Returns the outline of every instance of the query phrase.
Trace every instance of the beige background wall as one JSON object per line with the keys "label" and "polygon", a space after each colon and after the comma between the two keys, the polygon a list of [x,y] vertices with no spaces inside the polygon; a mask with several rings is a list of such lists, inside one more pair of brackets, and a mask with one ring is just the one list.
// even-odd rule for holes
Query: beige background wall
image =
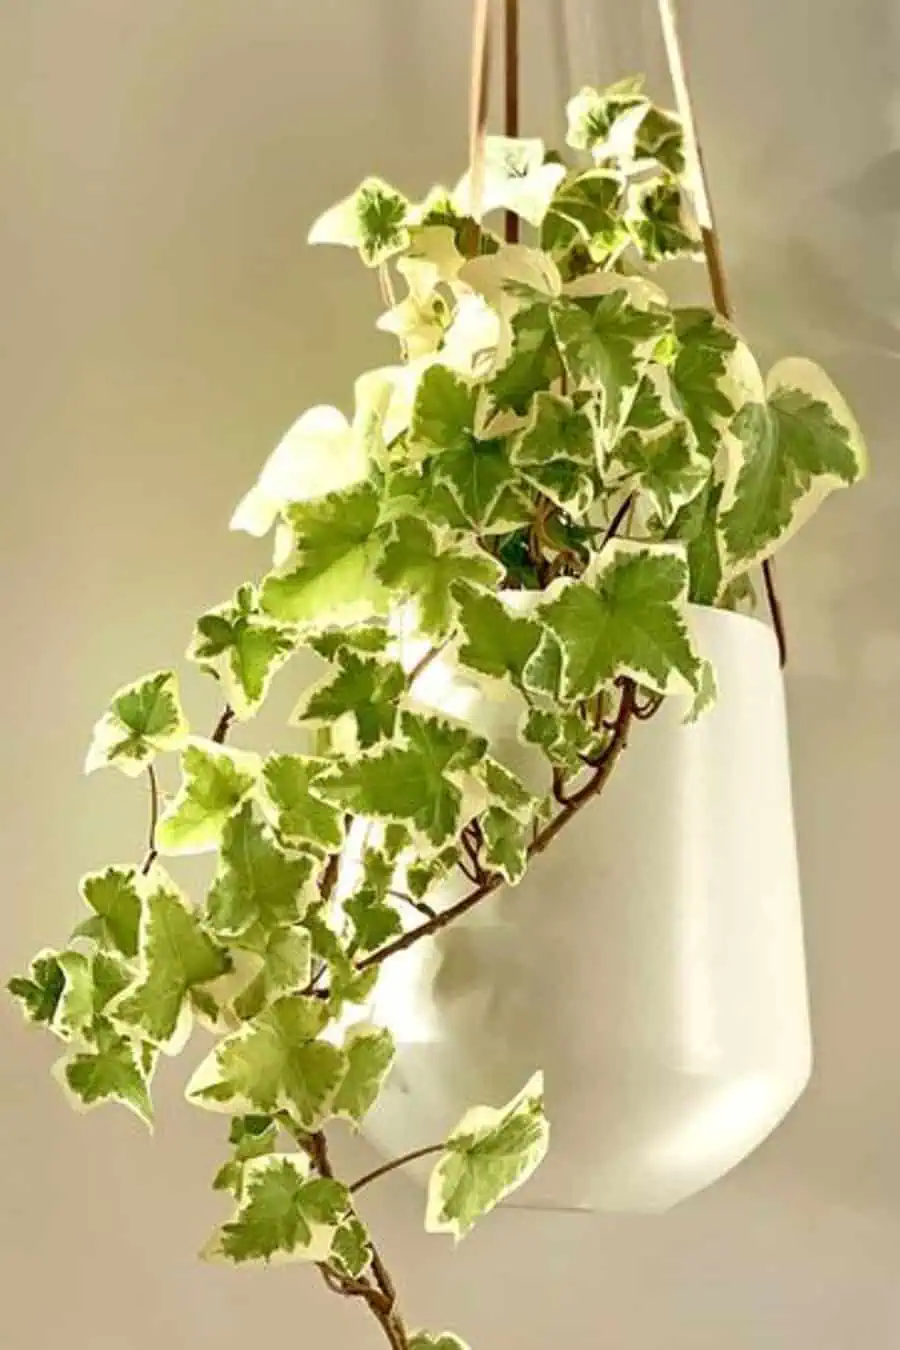
{"label": "beige background wall", "polygon": [[[262,560],[252,543],[224,530],[232,505],[281,431],[308,402],[345,401],[353,372],[387,352],[368,325],[378,302],[347,256],[302,247],[310,218],[373,168],[413,191],[458,171],[463,153],[467,6],[456,0],[8,0],[0,9],[0,236],[3,592],[2,973],[70,927],[79,871],[133,854],[144,835],[141,789],[79,775],[86,734],[112,687],[181,651],[193,616]],[[900,32],[895,0],[684,0],[712,169],[743,321],[766,353],[801,351],[827,361],[854,398],[878,459],[872,484],[834,507],[782,570],[793,646],[790,689],[818,1063],[814,1085],[775,1139],[721,1185],[662,1220],[500,1213],[457,1252],[419,1235],[420,1196],[401,1181],[372,1198],[417,1317],[456,1325],[479,1350],[541,1350],[564,1345],[620,1350],[851,1350],[900,1344],[900,1118],[897,837],[900,748],[900,476],[895,441],[900,375],[894,260],[898,227]],[[365,1319],[329,1304],[315,1281],[294,1270],[231,1274],[198,1266],[193,1253],[219,1209],[205,1187],[218,1158],[222,1124],[181,1107],[178,1072],[169,1075],[155,1139],[115,1111],[77,1119],[44,1073],[52,1053],[2,1006],[0,1069],[0,1345],[5,1350],[235,1350],[244,1344],[375,1346]],[[569,88],[660,62],[651,6],[632,0],[525,0],[529,128],[552,131]]]}

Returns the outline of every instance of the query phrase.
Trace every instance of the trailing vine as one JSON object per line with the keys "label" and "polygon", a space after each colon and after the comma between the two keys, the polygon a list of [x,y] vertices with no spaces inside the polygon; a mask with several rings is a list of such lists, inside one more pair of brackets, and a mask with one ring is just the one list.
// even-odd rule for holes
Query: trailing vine
{"label": "trailing vine", "polygon": [[[224,709],[208,737],[191,733],[175,670],[158,671],[117,692],[93,732],[86,770],[110,766],[148,781],[150,816],[144,859],[91,872],[80,884],[86,913],[65,946],[41,951],[9,987],[27,1015],[64,1044],[56,1075],[79,1109],[117,1101],[150,1125],[152,1079],[160,1057],[183,1053],[196,1023],[218,1038],[186,1084],[191,1103],[230,1116],[229,1153],[212,1184],[231,1199],[232,1213],[211,1237],[204,1255],[233,1263],[289,1258],[310,1263],[331,1290],[366,1307],[393,1350],[465,1350],[456,1335],[410,1331],[357,1196],[404,1162],[434,1154],[425,1227],[459,1238],[538,1167],[550,1139],[540,1069],[509,1104],[478,1104],[446,1135],[349,1183],[334,1174],[327,1134],[333,1120],[361,1126],[391,1069],[393,1036],[366,1016],[382,965],[522,880],[530,863],[599,797],[631,737],[668,697],[682,700],[688,720],[715,700],[715,675],[692,639],[689,604],[753,607],[752,570],[772,556],[829,493],[862,477],[866,453],[848,408],[822,371],[807,361],[782,361],[764,377],[740,334],[719,313],[671,305],[657,278],[663,263],[703,253],[686,186],[683,127],[634,81],[577,94],[567,109],[573,168],[535,139],[488,138],[479,172],[484,213],[513,213],[527,242],[507,243],[473,216],[469,179],[415,203],[379,179],[369,179],[312,227],[311,242],[350,245],[376,275],[387,307],[377,326],[398,339],[401,360],[357,379],[352,421],[332,407],[310,408],[288,432],[235,512],[231,526],[261,537],[276,532],[272,567],[199,618],[186,656],[223,686]],[[492,741],[443,705],[456,679],[519,708],[521,741],[542,759],[542,787],[525,782]],[[299,690],[288,739],[265,756],[231,745],[302,652],[319,662],[320,678]],[[206,895],[191,901],[172,875],[182,854],[215,853],[217,870]],[[167,792],[166,756],[178,761],[181,786]]]}

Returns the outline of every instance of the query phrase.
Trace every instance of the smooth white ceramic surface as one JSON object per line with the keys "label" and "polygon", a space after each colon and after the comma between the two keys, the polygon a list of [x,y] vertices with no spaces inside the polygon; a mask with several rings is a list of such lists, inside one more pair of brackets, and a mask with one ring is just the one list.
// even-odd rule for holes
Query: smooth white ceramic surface
{"label": "smooth white ceramic surface", "polygon": [[[604,794],[571,823],[519,884],[486,901],[468,920],[387,963],[377,993],[373,1016],[391,1027],[400,1046],[396,1068],[366,1131],[378,1146],[396,1155],[443,1136],[471,1103],[498,1104],[513,1094],[537,1067],[545,1071],[553,1140],[549,1158],[518,1198],[527,1205],[637,1211],[665,1209],[714,1181],[747,1155],[781,1120],[809,1079],[811,1050],[783,691],[773,634],[757,620],[696,608],[691,619],[698,644],[717,669],[721,695],[715,709],[693,726],[683,725],[684,706],[672,699],[652,722],[637,726]],[[518,709],[495,705],[478,712],[504,740],[513,732]]]}

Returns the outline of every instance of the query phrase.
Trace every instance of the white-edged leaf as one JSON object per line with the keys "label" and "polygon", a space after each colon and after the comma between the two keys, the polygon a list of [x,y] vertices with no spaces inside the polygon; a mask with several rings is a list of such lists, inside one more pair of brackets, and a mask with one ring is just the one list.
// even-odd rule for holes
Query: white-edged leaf
{"label": "white-edged leaf", "polygon": [[493,589],[503,577],[503,568],[467,534],[436,530],[423,520],[411,516],[402,518],[395,523],[378,570],[380,578],[393,594],[406,596],[414,602],[418,631],[437,641],[443,640],[452,629],[455,619],[455,607],[452,596],[452,586],[458,582]]}
{"label": "white-edged leaf", "polygon": [[253,586],[241,586],[232,600],[209,611],[199,618],[187,657],[214,673],[223,683],[228,703],[240,721],[253,716],[265,699],[275,673],[289,658],[297,646],[297,635],[290,626],[276,622],[258,611]]}
{"label": "white-edged leaf", "polygon": [[359,1125],[376,1100],[393,1062],[395,1054],[394,1038],[387,1029],[363,1022],[351,1026],[346,1033],[343,1046],[347,1059],[347,1070],[334,1101],[332,1113]]}
{"label": "white-edged leaf", "polygon": [[486,137],[482,180],[478,203],[472,201],[470,173],[466,174],[455,189],[453,197],[458,209],[467,214],[474,214],[473,208],[486,215],[499,209],[511,211],[534,226],[540,225],[554,191],[566,172],[565,167],[557,162],[545,163],[545,147],[542,140],[527,138],[514,138],[493,135]]}
{"label": "white-edged leaf", "polygon": [[312,244],[334,244],[356,248],[366,266],[375,267],[408,248],[410,240],[407,225],[410,209],[409,200],[376,176],[364,180],[354,192],[319,217],[310,229],[308,242]]}
{"label": "white-edged leaf", "polygon": [[180,704],[177,677],[172,671],[162,671],[146,677],[122,688],[114,695],[109,709],[95,725],[85,764],[85,772],[89,773],[107,765],[113,765],[129,776],[138,776],[157,753],[177,749],[185,742],[189,729]]}
{"label": "white-edged leaf", "polygon": [[256,788],[260,772],[260,760],[255,754],[233,750],[207,740],[193,738],[182,754],[183,783],[177,794],[162,814],[156,830],[156,842],[160,853],[173,855],[208,851],[217,847],[227,822]]}
{"label": "white-edged leaf", "polygon": [[253,1261],[327,1261],[336,1232],[350,1211],[350,1196],[345,1186],[335,1180],[310,1175],[309,1159],[303,1154],[272,1153],[251,1159],[245,1164],[240,1198],[235,1216],[215,1233],[203,1252],[204,1259],[230,1261],[237,1264]]}

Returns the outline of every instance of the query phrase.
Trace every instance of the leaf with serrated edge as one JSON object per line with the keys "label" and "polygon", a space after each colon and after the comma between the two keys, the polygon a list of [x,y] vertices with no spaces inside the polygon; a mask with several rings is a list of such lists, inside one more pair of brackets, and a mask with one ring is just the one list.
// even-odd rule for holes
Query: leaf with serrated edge
{"label": "leaf with serrated edge", "polygon": [[490,594],[459,585],[454,591],[459,607],[459,623],[463,639],[458,654],[460,662],[483,674],[498,679],[510,678],[516,684],[521,683],[524,671],[538,644],[541,633],[540,625],[532,619],[513,614],[501,600]]}
{"label": "leaf with serrated edge", "polygon": [[678,406],[677,396],[667,371],[659,367],[651,369],[644,375],[638,388],[627,421],[610,454],[611,467],[625,477],[620,480],[628,491],[638,489],[658,515],[662,525],[667,528],[679,509],[701,492],[710,477],[711,468],[708,459],[698,448],[695,433]]}
{"label": "leaf with serrated edge", "polygon": [[41,1025],[51,1025],[65,985],[65,975],[59,960],[59,953],[45,948],[33,958],[26,976],[14,976],[7,984],[8,991],[20,1003],[24,1015],[29,1021]]}
{"label": "leaf with serrated edge", "polygon": [[345,831],[342,812],[311,793],[310,785],[330,764],[330,760],[302,755],[272,755],[264,762],[263,777],[265,796],[264,804],[273,812],[279,833],[286,841],[302,846],[330,852],[339,850],[343,844]]}
{"label": "leaf with serrated edge", "polygon": [[226,824],[220,848],[218,873],[207,898],[207,915],[210,925],[217,933],[230,937],[240,936],[256,923],[265,930],[297,922],[311,902],[319,898],[314,876],[315,860],[308,855],[288,851],[280,845],[271,829],[258,817],[251,803],[246,802]]}
{"label": "leaf with serrated edge", "polygon": [[160,817],[156,832],[156,844],[161,854],[201,853],[217,848],[227,823],[257,786],[261,762],[255,754],[228,749],[211,741],[194,738],[184,751],[182,757],[183,783],[177,794]]}
{"label": "leaf with serrated edge", "polygon": [[[557,163],[544,163],[545,149],[543,141],[535,138],[512,138],[504,136],[487,136],[485,142],[484,162],[479,194],[479,211],[486,215],[495,210],[509,210],[534,226],[539,226],[557,186],[566,173],[565,167]],[[465,214],[472,214],[470,175],[466,174],[453,193],[454,202]]]}
{"label": "leaf with serrated edge", "polygon": [[288,996],[278,999],[238,1031],[222,1039],[216,1049],[197,1068],[186,1089],[189,1100],[210,1110],[274,1113],[286,1109],[304,1130],[316,1130],[327,1116],[346,1072],[347,1060],[343,1051],[323,1040],[316,1040],[328,1021],[329,1011],[323,1000]]}
{"label": "leaf with serrated edge", "polygon": [[290,717],[293,724],[308,722],[331,727],[342,717],[350,717],[354,723],[359,746],[367,747],[394,734],[398,703],[406,688],[406,677],[401,665],[377,655],[365,656],[345,650],[337,655],[337,671],[331,673],[306,693]]}
{"label": "leaf with serrated edge", "polygon": [[363,181],[353,193],[320,216],[310,229],[307,241],[311,244],[333,244],[356,248],[366,266],[375,267],[408,248],[410,240],[407,222],[411,206],[404,196],[378,178],[370,177]]}
{"label": "leaf with serrated edge", "polygon": [[825,373],[812,362],[792,358],[776,365],[766,380],[767,404],[745,406],[731,427],[742,449],[732,460],[723,498],[720,522],[730,574],[742,571],[772,555],[816,510],[833,490],[851,485],[864,476],[869,462],[864,442],[849,407]]}
{"label": "leaf with serrated edge", "polygon": [[158,868],[149,875],[142,910],[139,947],[141,975],[138,981],[110,1004],[108,1011],[114,1021],[142,1038],[168,1050],[182,1025],[183,1013],[189,992],[223,975],[230,968],[227,954],[214,942],[173,882]]}
{"label": "leaf with serrated edge", "polygon": [[89,773],[112,764],[130,777],[138,776],[158,753],[179,748],[187,739],[188,727],[180,703],[176,674],[170,671],[163,671],[146,677],[120,689],[113,697],[109,710],[95,725],[92,739],[85,763],[85,772]]}
{"label": "leaf with serrated edge", "polygon": [[345,1186],[329,1178],[310,1176],[309,1159],[303,1154],[273,1154],[249,1160],[245,1166],[242,1192],[234,1218],[215,1233],[202,1254],[208,1260],[229,1260],[235,1263],[250,1261],[327,1261],[336,1231],[350,1210],[350,1196]]}
{"label": "leaf with serrated edge", "polygon": [[347,1071],[335,1098],[332,1110],[334,1115],[360,1124],[376,1100],[393,1062],[395,1054],[394,1040],[389,1030],[366,1023],[359,1023],[349,1028],[345,1036],[344,1049],[347,1059]]}
{"label": "leaf with serrated edge", "polygon": [[65,1090],[74,1107],[80,1111],[88,1111],[106,1102],[117,1102],[134,1112],[148,1127],[152,1125],[153,1114],[148,1085],[148,1076],[140,1047],[127,1037],[107,1029],[98,1038],[95,1046],[58,1061],[54,1066],[53,1073]]}
{"label": "leaf with serrated edge", "polygon": [[490,589],[498,585],[503,575],[502,566],[467,536],[437,531],[419,519],[408,517],[396,522],[391,540],[386,547],[378,575],[394,593],[407,596],[415,602],[418,629],[438,642],[446,637],[453,625],[455,617],[451,586],[455,583],[465,582]]}
{"label": "leaf with serrated edge", "polygon": [[231,1191],[237,1198],[241,1197],[245,1164],[253,1158],[265,1156],[275,1152],[278,1139],[278,1126],[269,1116],[248,1116],[234,1117],[229,1134],[229,1142],[233,1145],[232,1156],[219,1170],[213,1181],[213,1189]]}
{"label": "leaf with serrated edge", "polygon": [[134,867],[109,867],[105,871],[86,875],[81,881],[80,891],[86,905],[93,910],[100,923],[99,931],[103,941],[113,946],[125,956],[131,958],[137,955],[139,926],[141,911],[141,881]]}
{"label": "leaf with serrated edge", "polygon": [[528,865],[528,850],[532,835],[531,826],[523,823],[507,810],[493,806],[479,818],[484,838],[483,860],[489,870],[500,872],[509,884],[515,885],[523,878]]}
{"label": "leaf with serrated edge", "polygon": [[240,721],[252,717],[264,701],[275,674],[297,647],[297,635],[291,627],[277,622],[255,611],[255,599],[252,586],[240,587],[233,600],[210,611],[200,617],[187,657],[222,679],[229,705]]}
{"label": "leaf with serrated edge", "polygon": [[430,455],[465,447],[474,433],[478,390],[472,383],[441,364],[435,364],[426,369],[417,387],[409,430],[409,447],[415,453]]}
{"label": "leaf with serrated edge", "polygon": [[554,582],[541,606],[541,617],[558,639],[563,649],[563,698],[573,701],[590,697],[620,676],[627,676],[660,694],[694,690],[700,677],[700,662],[692,646],[685,620],[688,570],[681,548],[667,544],[642,545],[613,540],[597,555],[579,581]]}
{"label": "leaf with serrated edge", "polygon": [[543,1075],[538,1072],[510,1103],[498,1109],[483,1106],[474,1108],[467,1113],[448,1137],[444,1151],[432,1172],[428,1190],[426,1229],[430,1232],[449,1232],[459,1239],[469,1231],[475,1222],[530,1177],[545,1156],[549,1140],[549,1125],[544,1113]]}

